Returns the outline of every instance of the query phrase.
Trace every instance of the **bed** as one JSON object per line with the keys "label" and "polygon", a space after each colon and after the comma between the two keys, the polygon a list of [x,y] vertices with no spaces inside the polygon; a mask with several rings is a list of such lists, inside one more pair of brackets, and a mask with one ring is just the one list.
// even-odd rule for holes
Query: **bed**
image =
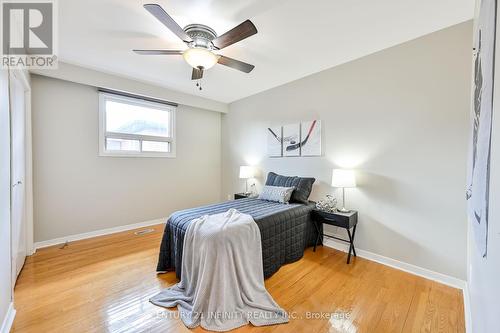
{"label": "bed", "polygon": [[178,211],[170,216],[165,227],[160,249],[157,272],[175,271],[177,276],[180,280],[184,236],[188,225],[192,220],[201,216],[221,213],[233,208],[243,213],[251,215],[260,229],[262,246],[264,277],[269,277],[277,271],[282,265],[296,261],[302,258],[305,248],[313,246],[317,236],[317,232],[311,217],[311,212],[314,207],[314,202],[285,204],[252,198],[245,198],[212,205]]}

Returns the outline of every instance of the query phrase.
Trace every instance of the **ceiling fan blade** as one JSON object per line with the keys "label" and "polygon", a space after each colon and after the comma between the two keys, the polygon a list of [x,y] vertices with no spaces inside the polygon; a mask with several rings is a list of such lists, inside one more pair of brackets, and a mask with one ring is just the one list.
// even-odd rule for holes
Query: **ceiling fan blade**
{"label": "ceiling fan blade", "polygon": [[176,23],[160,5],[156,4],[144,4],[144,8],[154,16],[170,30],[182,40],[187,43],[192,41],[191,37]]}
{"label": "ceiling fan blade", "polygon": [[192,75],[192,80],[198,80],[202,78],[203,76],[203,69],[199,68],[193,68]]}
{"label": "ceiling fan blade", "polygon": [[244,21],[244,22],[232,29],[220,36],[212,40],[213,45],[219,49],[221,49],[240,41],[244,39],[257,33],[257,30],[253,23],[249,20]]}
{"label": "ceiling fan blade", "polygon": [[219,58],[218,63],[241,71],[246,73],[250,73],[255,67],[255,66],[238,60],[223,56],[219,56]]}
{"label": "ceiling fan blade", "polygon": [[150,50],[134,49],[133,51],[138,54],[143,55],[182,55],[184,51],[180,50]]}

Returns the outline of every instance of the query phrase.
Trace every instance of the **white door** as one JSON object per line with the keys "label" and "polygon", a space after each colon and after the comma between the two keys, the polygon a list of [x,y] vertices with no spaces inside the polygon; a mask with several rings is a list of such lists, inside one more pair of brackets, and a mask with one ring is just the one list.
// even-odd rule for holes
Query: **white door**
{"label": "white door", "polygon": [[11,131],[12,135],[11,144],[11,174],[12,185],[11,200],[11,206],[12,210],[11,215],[12,230],[13,286],[23,266],[26,256],[26,214],[25,177],[26,167],[25,118],[26,113],[25,110],[25,88],[23,82],[15,75],[11,75],[10,89]]}

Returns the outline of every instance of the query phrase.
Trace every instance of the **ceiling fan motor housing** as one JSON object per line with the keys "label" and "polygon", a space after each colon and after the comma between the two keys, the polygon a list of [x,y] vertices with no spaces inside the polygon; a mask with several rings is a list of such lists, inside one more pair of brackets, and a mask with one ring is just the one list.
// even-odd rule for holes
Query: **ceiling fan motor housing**
{"label": "ceiling fan motor housing", "polygon": [[210,50],[215,49],[211,41],[217,37],[216,32],[211,28],[205,25],[199,24],[191,24],[186,26],[183,30],[185,31],[187,35],[191,37],[193,41],[189,43],[189,47],[204,48]]}

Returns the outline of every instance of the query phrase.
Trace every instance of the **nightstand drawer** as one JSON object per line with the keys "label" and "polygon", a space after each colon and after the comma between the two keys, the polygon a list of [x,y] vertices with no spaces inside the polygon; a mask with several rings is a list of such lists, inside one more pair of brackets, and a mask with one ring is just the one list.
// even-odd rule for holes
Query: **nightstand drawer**
{"label": "nightstand drawer", "polygon": [[349,229],[355,226],[357,222],[357,212],[353,211],[348,213],[343,213],[337,212],[333,213],[325,212],[317,210],[313,210],[313,217],[314,219],[323,223]]}

